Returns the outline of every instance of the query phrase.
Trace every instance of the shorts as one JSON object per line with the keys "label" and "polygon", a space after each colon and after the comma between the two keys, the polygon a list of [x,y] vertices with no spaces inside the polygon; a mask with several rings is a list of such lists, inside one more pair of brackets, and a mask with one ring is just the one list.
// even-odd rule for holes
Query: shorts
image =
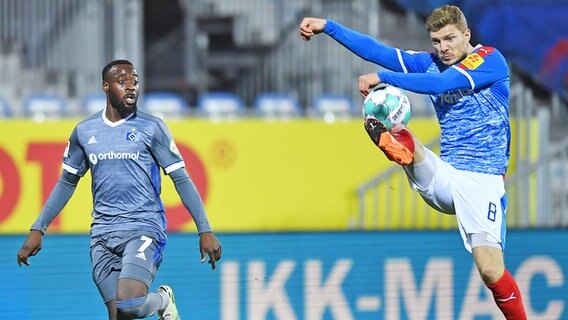
{"label": "shorts", "polygon": [[424,148],[426,152],[426,159],[422,162],[414,165],[404,166],[411,187],[418,192],[429,205],[440,212],[456,215],[460,232],[466,249],[471,252],[472,247],[489,246],[504,250],[506,234],[506,195],[503,176],[459,170],[442,160],[430,150]]}
{"label": "shorts", "polygon": [[145,231],[115,231],[91,238],[90,252],[92,267],[92,272],[93,279],[105,303],[116,298],[118,280],[124,278],[133,279],[143,282],[149,288],[161,263],[165,246],[165,240],[154,233]]}

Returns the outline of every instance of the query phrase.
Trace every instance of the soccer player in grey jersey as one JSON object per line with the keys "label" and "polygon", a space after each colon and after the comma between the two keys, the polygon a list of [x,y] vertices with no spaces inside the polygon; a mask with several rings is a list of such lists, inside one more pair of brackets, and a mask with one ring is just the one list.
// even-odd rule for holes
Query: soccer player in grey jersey
{"label": "soccer player in grey jersey", "polygon": [[79,123],[73,131],[64,154],[62,175],[51,193],[17,256],[18,265],[29,265],[28,258],[38,253],[42,245],[42,237],[49,225],[70,199],[80,178],[91,169],[93,204],[90,246],[94,280],[108,309],[109,320],[146,318],[157,313],[160,319],[180,319],[170,286],[160,286],[157,293],[149,292],[149,288],[161,263],[163,251],[166,244],[166,217],[160,197],[161,182],[160,169],[170,176],[183,203],[193,217],[200,237],[199,244],[203,263],[207,255],[214,271],[221,256],[221,246],[211,229],[198,191],[186,172],[184,162],[165,123],[158,118],[137,110],[137,103],[139,91],[138,75],[132,63],[126,60],[115,60],[106,65],[102,72],[102,86],[107,98],[107,107]]}

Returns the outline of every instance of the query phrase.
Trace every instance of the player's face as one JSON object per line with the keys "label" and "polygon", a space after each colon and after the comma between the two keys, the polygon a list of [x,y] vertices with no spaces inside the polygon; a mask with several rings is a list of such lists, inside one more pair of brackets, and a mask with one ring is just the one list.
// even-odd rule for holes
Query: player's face
{"label": "player's face", "polygon": [[112,106],[123,118],[136,110],[138,97],[139,87],[138,76],[136,71],[132,65],[116,65],[111,68],[108,74],[107,80],[109,99]]}
{"label": "player's face", "polygon": [[470,30],[468,29],[462,32],[454,25],[448,25],[437,31],[430,33],[431,41],[438,57],[444,64],[450,66],[462,60],[468,53],[470,37]]}

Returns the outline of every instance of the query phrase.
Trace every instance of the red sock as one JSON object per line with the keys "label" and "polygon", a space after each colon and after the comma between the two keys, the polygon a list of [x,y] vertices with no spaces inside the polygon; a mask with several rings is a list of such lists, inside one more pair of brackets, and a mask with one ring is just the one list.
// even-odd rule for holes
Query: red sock
{"label": "red sock", "polygon": [[398,132],[394,133],[391,133],[394,138],[404,146],[408,149],[409,149],[411,153],[414,153],[415,148],[414,141],[412,137],[412,135],[408,129],[404,128]]}
{"label": "red sock", "polygon": [[527,318],[525,313],[520,291],[515,280],[509,272],[506,269],[501,278],[494,283],[486,286],[492,291],[495,302],[505,316],[507,320],[526,320]]}

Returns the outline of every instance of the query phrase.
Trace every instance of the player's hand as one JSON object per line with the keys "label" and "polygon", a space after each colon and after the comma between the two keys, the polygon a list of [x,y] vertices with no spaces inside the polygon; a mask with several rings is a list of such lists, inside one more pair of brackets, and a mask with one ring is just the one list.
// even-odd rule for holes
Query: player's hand
{"label": "player's hand", "polygon": [[28,258],[31,256],[35,256],[42,248],[42,237],[43,235],[41,231],[37,230],[31,230],[23,244],[17,255],[17,261],[19,266],[23,265],[29,266]]}
{"label": "player's hand", "polygon": [[324,29],[327,21],[324,19],[309,17],[305,17],[302,21],[299,27],[300,31],[300,35],[303,40],[308,41],[315,35],[321,33]]}
{"label": "player's hand", "polygon": [[369,94],[371,90],[379,84],[381,83],[381,81],[377,73],[375,71],[374,73],[370,73],[365,75],[360,76],[358,79],[358,85],[359,91],[362,97],[364,98]]}
{"label": "player's hand", "polygon": [[212,232],[205,232],[200,234],[200,240],[199,242],[201,258],[201,262],[204,263],[207,255],[209,259],[208,263],[210,263],[213,270],[216,270],[216,262],[221,259],[222,252],[222,248],[220,243]]}

